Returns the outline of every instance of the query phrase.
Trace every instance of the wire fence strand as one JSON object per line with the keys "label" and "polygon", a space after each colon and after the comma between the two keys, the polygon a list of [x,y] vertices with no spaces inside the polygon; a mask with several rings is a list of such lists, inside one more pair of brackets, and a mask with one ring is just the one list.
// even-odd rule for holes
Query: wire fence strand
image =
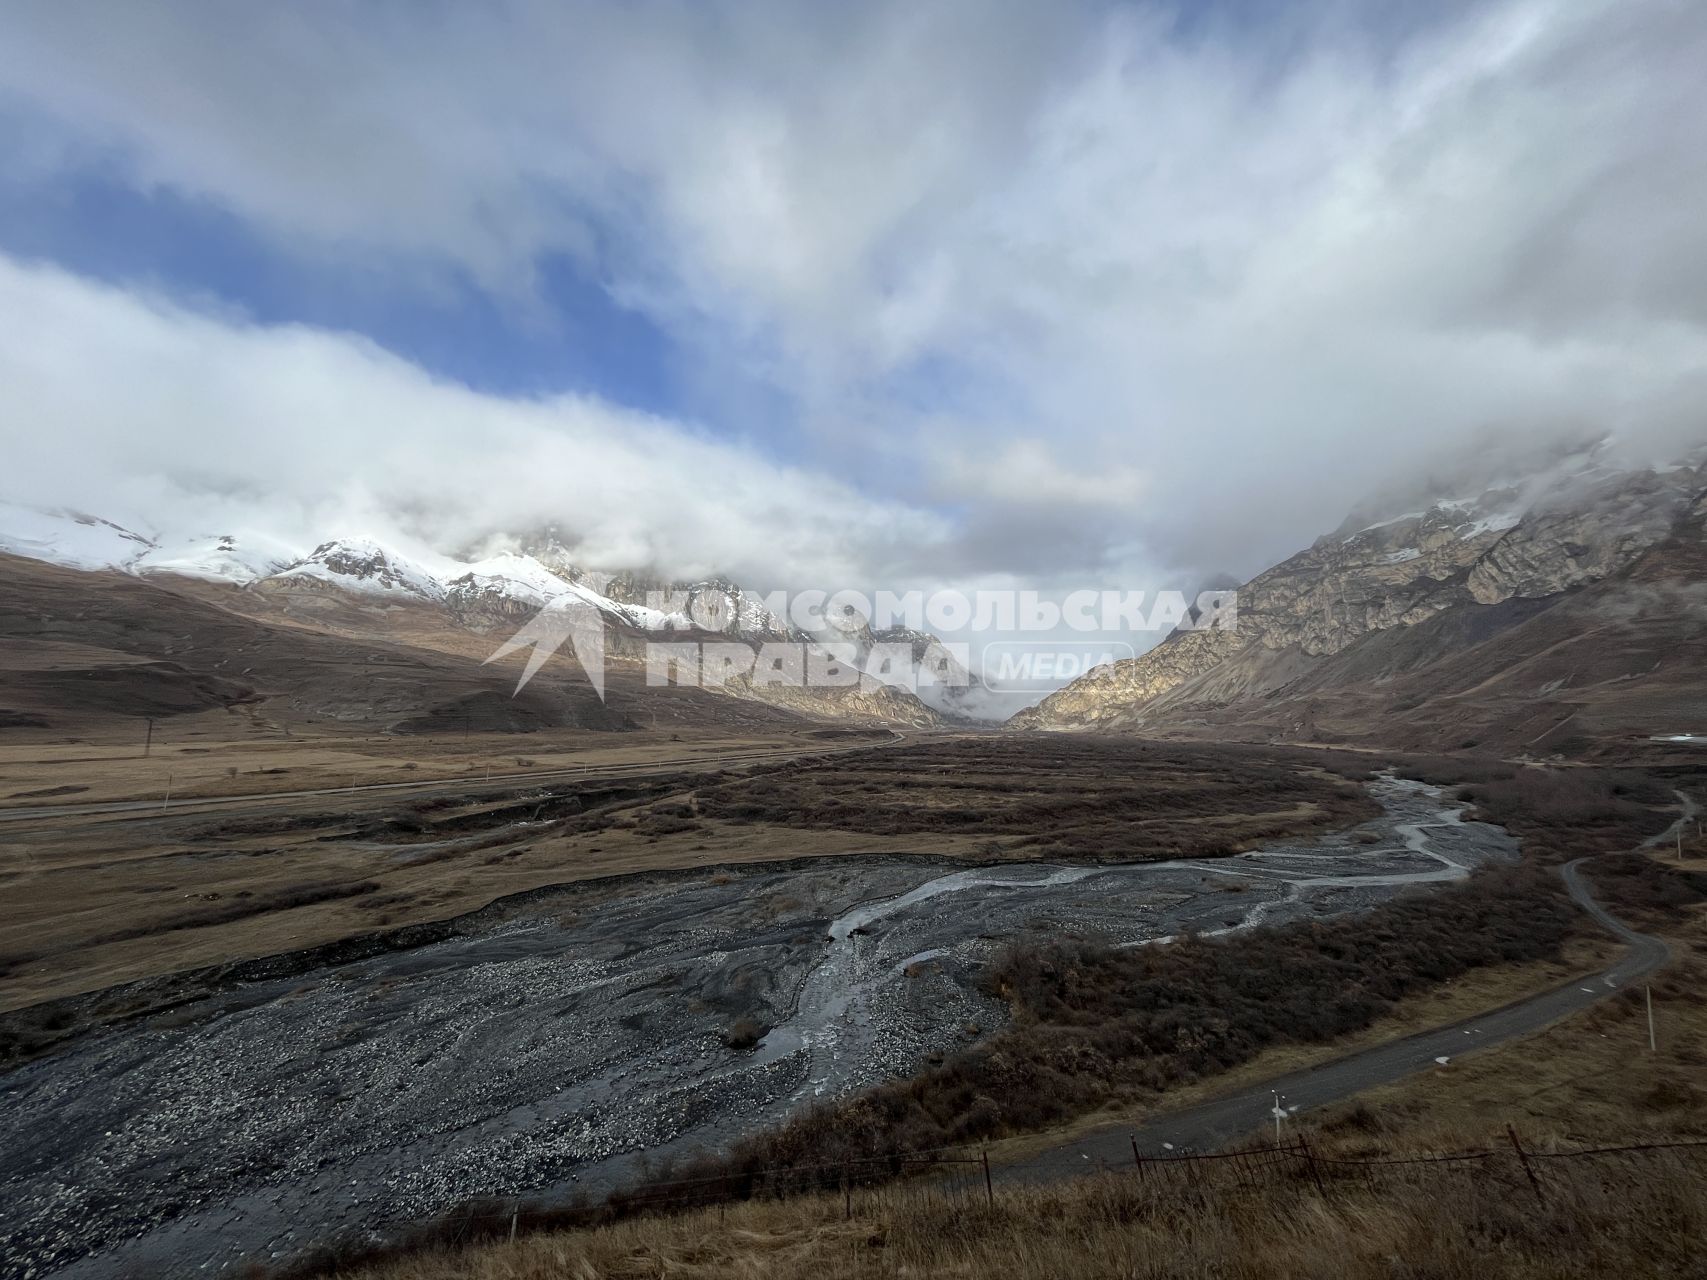
{"label": "wire fence strand", "polygon": [[[524,1198],[490,1199],[478,1207],[457,1209],[409,1225],[432,1230],[455,1244],[473,1240],[477,1224],[486,1224],[488,1237],[514,1231],[517,1222],[561,1228],[602,1223],[625,1214],[676,1212],[812,1192],[885,1192],[901,1186],[954,1199],[994,1197],[984,1175],[920,1183],[902,1176],[860,1180],[855,1172],[877,1168],[893,1173],[910,1165],[944,1169],[985,1165],[989,1150],[965,1145],[912,1150],[805,1165],[780,1165],[644,1183],[601,1204],[551,1206]],[[1121,1161],[1085,1170],[1103,1174],[1186,1174],[1188,1186],[1207,1193],[1227,1184],[1249,1189],[1255,1176],[1281,1170],[1295,1171],[1324,1190],[1323,1173],[1333,1169],[1348,1177],[1369,1176],[1381,1168],[1478,1165],[1503,1160],[1565,1161],[1606,1157],[1633,1158],[1662,1152],[1707,1152],[1707,1138],[1655,1140],[1561,1150],[1496,1147],[1470,1151],[1418,1154],[1331,1155],[1319,1153],[1302,1136],[1289,1142],[1250,1145],[1213,1152],[1140,1153],[1134,1139],[1132,1163]],[[996,1165],[1004,1180],[1025,1171],[1044,1172],[1060,1169],[1059,1156],[1046,1155]]]}

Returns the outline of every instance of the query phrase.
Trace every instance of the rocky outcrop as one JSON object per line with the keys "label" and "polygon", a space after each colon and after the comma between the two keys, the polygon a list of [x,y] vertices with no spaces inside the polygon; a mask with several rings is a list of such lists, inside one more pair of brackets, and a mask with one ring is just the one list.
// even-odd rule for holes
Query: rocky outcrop
{"label": "rocky outcrop", "polygon": [[745,679],[731,682],[723,688],[724,692],[810,717],[827,718],[854,723],[929,728],[942,727],[943,717],[925,704],[911,691],[865,677],[855,685],[840,687],[796,687],[778,684],[756,685]]}
{"label": "rocky outcrop", "polygon": [[1515,597],[1539,598],[1604,578],[1633,561],[1641,552],[1663,540],[1700,495],[1702,475],[1692,468],[1609,477],[1589,487],[1546,497],[1523,520],[1476,561],[1467,581],[1470,596],[1479,603],[1491,604]]}
{"label": "rocky outcrop", "polygon": [[1096,728],[1121,717],[1127,710],[1147,703],[1191,679],[1217,666],[1247,641],[1236,631],[1212,631],[1174,632],[1167,640],[1141,657],[1100,666],[1009,719],[1011,727],[1049,729]]}

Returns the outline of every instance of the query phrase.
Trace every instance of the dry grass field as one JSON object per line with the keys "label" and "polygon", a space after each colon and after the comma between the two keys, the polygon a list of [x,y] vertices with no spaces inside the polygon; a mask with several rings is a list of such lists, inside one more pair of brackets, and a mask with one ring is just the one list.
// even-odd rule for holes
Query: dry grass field
{"label": "dry grass field", "polygon": [[[190,798],[128,811],[22,816],[18,809],[135,797],[141,762],[125,760],[128,772],[100,754],[6,762],[0,773],[24,792],[61,792],[17,800],[0,818],[0,887],[7,895],[9,929],[0,951],[0,1010],[153,974],[311,946],[384,927],[456,914],[540,885],[651,869],[800,856],[798,845],[752,838],[660,841],[623,822],[595,834],[564,818],[564,810],[619,813],[694,786],[706,770],[843,745],[808,734],[742,739],[726,735],[623,734],[440,741],[343,736],[260,753],[251,771],[230,779],[198,755],[165,748],[168,769],[185,760]],[[236,803],[197,804],[196,794],[216,795],[222,788],[257,797]],[[331,793],[288,797],[266,794],[271,787],[310,790],[330,782]],[[553,771],[561,775],[507,781],[504,775]],[[829,853],[862,842],[825,839]],[[361,789],[381,781],[409,783],[401,789]],[[207,758],[234,758],[236,748]]]}
{"label": "dry grass field", "polygon": [[1259,749],[1239,746],[1205,748],[1113,738],[991,735],[938,741],[909,750],[822,762],[799,761],[756,780],[706,787],[697,798],[700,813],[726,821],[909,838],[947,834],[977,834],[992,856],[1114,861],[1236,853],[1278,839],[1364,820],[1379,811],[1365,793],[1342,776]]}
{"label": "dry grass field", "polygon": [[[1619,897],[1618,877],[1599,876],[1596,885],[1622,916],[1669,941],[1674,959],[1644,987],[1632,987],[1512,1047],[1462,1058],[1443,1071],[1371,1092],[1357,1102],[1325,1112],[1316,1123],[1354,1148],[1359,1134],[1374,1143],[1398,1137],[1437,1149],[1447,1149],[1476,1135],[1499,1132],[1510,1122],[1536,1144],[1578,1144],[1611,1137],[1707,1135],[1707,850],[1699,839],[1682,862],[1658,852],[1607,861],[1608,870],[1624,862],[1648,869],[1638,883],[1695,882],[1665,907]],[[1647,998],[1651,989],[1656,1049],[1649,1051]]]}
{"label": "dry grass field", "polygon": [[[620,734],[562,730],[526,734],[456,733],[435,736],[374,733],[359,725],[284,734],[273,729],[245,733],[226,716],[207,723],[179,720],[157,722],[148,754],[144,756],[145,723],[126,727],[123,738],[112,731],[73,740],[44,738],[24,743],[16,733],[0,738],[0,812],[56,806],[139,801],[181,807],[200,800],[323,789],[420,788],[433,781],[461,785],[486,779],[665,762],[714,761],[736,753],[809,749],[834,744],[810,728],[753,735],[714,730],[637,731]],[[875,730],[870,739],[881,742],[889,735]]]}
{"label": "dry grass field", "polygon": [[1051,1186],[945,1198],[908,1186],[859,1192],[849,1213],[841,1194],[829,1194],[622,1222],[589,1231],[531,1237],[478,1249],[431,1251],[376,1266],[337,1272],[345,1280],[799,1280],[1002,1276],[1017,1280],[1390,1280],[1398,1278],[1549,1280],[1596,1276],[1699,1276],[1695,1246],[1707,1224],[1701,1158],[1653,1157],[1639,1170],[1607,1170],[1587,1161],[1548,1169],[1547,1198],[1537,1202],[1514,1161],[1497,1163],[1471,1174],[1443,1171],[1387,1173],[1376,1179],[1327,1179],[1321,1192],[1299,1171],[1250,1185],[1140,1182],[1132,1175],[1107,1175]]}

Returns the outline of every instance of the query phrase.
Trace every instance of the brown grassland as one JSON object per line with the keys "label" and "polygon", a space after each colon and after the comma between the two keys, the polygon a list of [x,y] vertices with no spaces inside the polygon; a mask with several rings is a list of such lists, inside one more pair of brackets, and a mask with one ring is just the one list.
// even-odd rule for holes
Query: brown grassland
{"label": "brown grassland", "polygon": [[725,1280],[818,1280],[822,1277],[1010,1277],[1014,1280],[1160,1280],[1390,1280],[1394,1277],[1465,1280],[1492,1275],[1530,1280],[1600,1276],[1697,1276],[1696,1245],[1707,1222],[1700,1158],[1656,1156],[1637,1168],[1560,1161],[1546,1171],[1545,1198],[1538,1201],[1512,1161],[1494,1162],[1467,1173],[1445,1166],[1354,1179],[1328,1176],[1319,1192],[1302,1170],[1197,1186],[1175,1173],[1166,1186],[1117,1173],[1040,1187],[943,1197],[917,1186],[858,1191],[849,1214],[837,1192],[626,1221],[586,1231],[529,1237],[480,1249],[432,1251],[341,1274],[351,1280]]}

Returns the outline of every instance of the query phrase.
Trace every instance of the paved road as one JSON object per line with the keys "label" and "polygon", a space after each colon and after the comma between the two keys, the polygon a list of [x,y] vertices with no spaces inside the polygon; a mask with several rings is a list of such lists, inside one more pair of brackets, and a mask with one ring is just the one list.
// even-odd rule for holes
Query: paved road
{"label": "paved road", "polygon": [[[1275,1077],[1189,1108],[1156,1117],[1137,1127],[1117,1124],[1101,1128],[996,1172],[996,1177],[1009,1182],[1050,1182],[1103,1167],[1132,1167],[1134,1141],[1145,1156],[1192,1150],[1210,1152],[1272,1126],[1276,1095],[1288,1114],[1342,1101],[1360,1092],[1438,1067],[1466,1053],[1498,1045],[1541,1030],[1558,1019],[1592,1005],[1660,967],[1670,955],[1662,940],[1637,932],[1610,914],[1592,895],[1580,873],[1582,858],[1560,868],[1568,892],[1595,920],[1629,946],[1621,958],[1602,972],[1464,1020],[1362,1051],[1328,1063]],[[1638,851],[1666,841],[1697,812],[1695,802],[1678,792],[1685,810],[1671,828],[1638,846]]]}
{"label": "paved road", "polygon": [[823,755],[892,746],[906,740],[907,734],[892,730],[890,739],[841,745],[824,744],[747,750],[713,755],[704,754],[661,760],[579,765],[556,769],[484,776],[471,774],[447,778],[350,785],[323,788],[174,799],[168,806],[160,798],[12,808],[0,808],[0,823],[89,816],[192,811],[237,805],[257,805],[303,798],[429,790],[434,788],[461,791],[474,787],[555,780],[596,780],[682,770],[716,769],[735,764]]}

